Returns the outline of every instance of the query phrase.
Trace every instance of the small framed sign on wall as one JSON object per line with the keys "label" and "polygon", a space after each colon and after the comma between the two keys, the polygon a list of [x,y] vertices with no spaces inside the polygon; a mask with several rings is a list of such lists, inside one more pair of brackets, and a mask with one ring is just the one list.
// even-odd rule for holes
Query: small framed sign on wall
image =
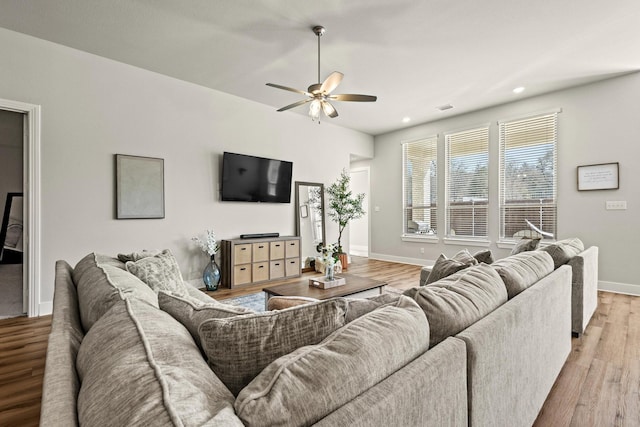
{"label": "small framed sign on wall", "polygon": [[619,162],[610,163],[587,165],[577,167],[578,191],[601,190],[613,190],[619,188]]}
{"label": "small framed sign on wall", "polygon": [[164,218],[165,214],[164,197],[164,160],[160,158],[155,158],[115,154],[116,174],[116,219],[149,219]]}

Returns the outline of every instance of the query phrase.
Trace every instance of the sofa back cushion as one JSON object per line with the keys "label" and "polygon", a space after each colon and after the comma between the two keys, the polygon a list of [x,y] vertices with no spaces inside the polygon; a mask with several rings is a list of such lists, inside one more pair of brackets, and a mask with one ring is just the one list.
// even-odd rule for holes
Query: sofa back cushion
{"label": "sofa back cushion", "polygon": [[578,238],[572,238],[568,239],[562,240],[540,248],[538,250],[547,252],[551,255],[556,269],[560,266],[565,264],[574,257],[584,251],[584,243]]}
{"label": "sofa back cushion", "polygon": [[206,320],[199,325],[199,333],[203,349],[208,359],[209,366],[231,391],[235,395],[274,360],[302,346],[316,344],[345,324],[346,302],[342,299],[331,299],[277,311],[244,315],[226,318]]}
{"label": "sofa back cushion", "polygon": [[163,291],[158,292],[158,302],[160,309],[168,313],[174,318],[187,328],[199,348],[202,349],[200,338],[198,332],[198,328],[203,321],[214,318],[224,318],[253,313],[253,310],[242,307],[229,305],[220,303],[212,299],[206,303],[189,296],[177,295]]}
{"label": "sofa back cushion", "polygon": [[394,304],[386,305],[359,317],[336,331],[318,344],[300,348],[277,359],[265,369],[238,395],[235,404],[237,415],[248,425],[311,425],[371,388],[425,352],[429,344],[429,326],[422,310],[410,298],[402,297]]}
{"label": "sofa back cushion", "polygon": [[[91,253],[78,262],[73,271],[73,280],[76,285],[78,297],[78,304],[82,326],[87,333],[94,323],[111,308],[113,304],[126,296],[143,300],[157,307],[157,296],[147,285],[131,274],[116,265],[119,261],[111,258]],[[110,258],[113,262],[107,262]]]}
{"label": "sofa back cushion", "polygon": [[166,313],[144,302],[134,299],[125,299],[115,303],[108,312],[95,323],[81,344],[76,363],[81,385],[77,404],[79,425],[122,426],[144,425],[149,426],[180,425],[189,426],[212,425],[242,425],[235,416],[232,408],[234,397],[209,369],[187,330]]}
{"label": "sofa back cushion", "polygon": [[536,249],[539,244],[541,239],[539,237],[533,238],[524,236],[518,241],[516,243],[511,252],[511,255],[513,255],[527,251],[531,251]]}
{"label": "sofa back cushion", "polygon": [[430,347],[434,346],[448,337],[456,334],[477,321],[507,301],[507,293],[504,285],[500,277],[492,267],[485,264],[480,264],[466,269],[430,285],[409,289],[403,294],[414,299],[425,313],[429,323],[430,331]]}
{"label": "sofa back cushion", "polygon": [[546,276],[554,270],[554,265],[553,260],[547,252],[541,251],[527,251],[496,261],[491,265],[498,273],[504,282],[506,287],[509,299],[515,296],[535,283],[542,278]]}

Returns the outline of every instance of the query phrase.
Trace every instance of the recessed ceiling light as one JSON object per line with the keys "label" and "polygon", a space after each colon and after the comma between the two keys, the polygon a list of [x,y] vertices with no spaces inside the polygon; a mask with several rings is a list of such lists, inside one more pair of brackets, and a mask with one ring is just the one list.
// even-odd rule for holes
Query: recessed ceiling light
{"label": "recessed ceiling light", "polygon": [[407,123],[410,122],[411,118],[410,120],[410,117],[404,117],[402,120],[403,123]]}
{"label": "recessed ceiling light", "polygon": [[518,87],[514,89],[513,88],[513,92],[517,94],[522,93],[525,89],[525,87]]}

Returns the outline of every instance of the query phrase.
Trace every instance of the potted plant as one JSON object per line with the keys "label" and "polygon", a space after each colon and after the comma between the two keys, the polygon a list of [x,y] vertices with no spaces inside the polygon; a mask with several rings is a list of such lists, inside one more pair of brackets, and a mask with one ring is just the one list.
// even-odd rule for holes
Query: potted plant
{"label": "potted plant", "polygon": [[336,246],[336,251],[340,259],[343,269],[347,270],[347,254],[343,252],[341,241],[342,234],[345,228],[351,220],[358,219],[362,217],[365,213],[362,205],[365,195],[364,193],[354,195],[349,187],[350,177],[344,169],[335,183],[331,184],[326,190],[328,197],[328,215],[332,220],[338,224],[338,240]]}

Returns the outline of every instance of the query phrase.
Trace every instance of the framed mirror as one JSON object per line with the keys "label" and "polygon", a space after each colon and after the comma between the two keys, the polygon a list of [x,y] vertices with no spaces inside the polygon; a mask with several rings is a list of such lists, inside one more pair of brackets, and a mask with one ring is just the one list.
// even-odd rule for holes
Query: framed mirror
{"label": "framed mirror", "polygon": [[2,242],[2,246],[0,246],[0,264],[17,264],[22,263],[23,259],[23,193],[13,192],[7,193],[0,231],[0,242]]}
{"label": "framed mirror", "polygon": [[302,268],[302,272],[311,271],[314,269],[312,261],[319,254],[316,249],[317,245],[326,241],[324,214],[325,207],[324,200],[324,185],[320,183],[305,182],[295,181],[295,201],[296,235],[300,237]]}

